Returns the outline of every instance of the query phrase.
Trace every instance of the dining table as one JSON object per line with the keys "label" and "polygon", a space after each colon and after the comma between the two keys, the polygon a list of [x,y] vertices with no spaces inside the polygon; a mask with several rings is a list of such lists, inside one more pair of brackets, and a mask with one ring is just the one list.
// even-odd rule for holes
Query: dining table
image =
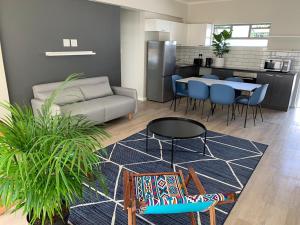
{"label": "dining table", "polygon": [[[250,94],[256,89],[262,86],[260,85],[262,84],[251,83],[241,82],[237,82],[224,80],[210,79],[198,77],[187,77],[189,78],[185,78],[176,80],[176,82],[183,83],[187,85],[188,85],[188,81],[192,80],[195,81],[200,81],[204,83],[209,86],[213,85],[214,84],[220,84],[227,85],[231,87],[236,90],[241,91],[247,92]],[[176,109],[176,99],[175,97],[174,108],[174,112]]]}
{"label": "dining table", "polygon": [[227,85],[231,87],[236,90],[243,91],[252,92],[256,89],[262,86],[261,85],[261,84],[250,83],[242,82],[236,82],[224,80],[220,80],[210,79],[198,77],[187,77],[189,78],[185,78],[177,80],[177,82],[182,83],[188,84],[188,81],[192,80],[196,81],[200,81],[204,83],[209,86],[213,85],[214,84],[220,84]]}

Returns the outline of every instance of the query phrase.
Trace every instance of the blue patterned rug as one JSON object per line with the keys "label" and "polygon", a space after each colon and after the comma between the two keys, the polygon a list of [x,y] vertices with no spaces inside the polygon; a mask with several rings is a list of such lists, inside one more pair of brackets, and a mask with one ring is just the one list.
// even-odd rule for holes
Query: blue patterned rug
{"label": "blue patterned rug", "polygon": [[[114,225],[127,224],[127,215],[123,209],[123,191],[122,172],[125,168],[131,171],[138,172],[153,172],[172,171],[170,164],[171,155],[169,150],[171,146],[171,142],[167,139],[152,135],[149,140],[149,152],[145,154],[145,131],[141,131],[119,142],[112,145],[107,148],[108,153],[99,167],[106,176],[109,189],[109,194],[105,195],[100,188],[91,188],[86,185],[84,187],[84,199],[77,202],[71,209],[70,222],[74,225]],[[207,193],[228,192],[238,192],[242,191],[267,148],[267,145],[214,132],[209,131],[208,135],[206,155],[176,151],[177,150],[197,151],[202,150],[202,146],[199,142],[199,138],[176,141],[174,160],[174,165],[176,170],[181,169],[186,176],[188,167],[193,167],[196,171],[205,188]],[[187,214],[174,214],[172,215],[143,215],[137,217],[137,224],[157,224],[161,225],[190,224],[189,218]],[[218,225],[223,224],[230,212],[234,204],[217,206],[216,212]],[[209,224],[208,213],[197,214],[198,224]],[[197,192],[194,186],[189,186],[190,194],[196,194]]]}

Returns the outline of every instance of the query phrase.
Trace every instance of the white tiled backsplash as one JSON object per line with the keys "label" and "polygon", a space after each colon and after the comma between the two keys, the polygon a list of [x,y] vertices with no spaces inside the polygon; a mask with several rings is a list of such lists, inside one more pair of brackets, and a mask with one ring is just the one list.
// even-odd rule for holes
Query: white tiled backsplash
{"label": "white tiled backsplash", "polygon": [[[282,58],[291,59],[292,63],[291,72],[300,72],[300,52],[284,51],[271,51],[261,47],[231,47],[231,51],[224,56],[225,60],[225,66],[228,67],[240,68],[249,69],[263,69],[264,65],[264,60],[270,58]],[[205,58],[210,57],[215,58],[211,47],[191,47],[177,46],[177,58],[178,62],[192,64],[194,59],[199,57],[201,53],[205,64]]]}

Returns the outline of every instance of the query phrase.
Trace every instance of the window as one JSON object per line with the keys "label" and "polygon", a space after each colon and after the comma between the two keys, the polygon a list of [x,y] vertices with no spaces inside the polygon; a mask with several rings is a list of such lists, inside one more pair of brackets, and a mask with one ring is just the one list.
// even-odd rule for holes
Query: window
{"label": "window", "polygon": [[215,25],[214,28],[214,33],[218,34],[224,30],[231,31],[232,31],[232,37],[228,42],[233,46],[260,46],[264,47],[267,46],[268,42],[268,38],[270,33],[271,24],[234,24],[230,25]]}
{"label": "window", "polygon": [[214,33],[218,34],[222,32],[223,30],[227,30],[228,32],[231,31],[231,25],[215,25],[214,28]]}

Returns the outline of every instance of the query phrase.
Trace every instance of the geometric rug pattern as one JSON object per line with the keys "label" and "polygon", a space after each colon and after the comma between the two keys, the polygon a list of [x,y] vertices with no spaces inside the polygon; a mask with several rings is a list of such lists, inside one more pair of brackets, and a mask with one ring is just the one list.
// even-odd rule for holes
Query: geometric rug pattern
{"label": "geometric rug pattern", "polygon": [[[78,201],[71,207],[69,220],[72,225],[120,225],[127,224],[127,214],[123,209],[123,189],[122,174],[125,169],[130,171],[139,173],[146,172],[163,172],[181,169],[186,177],[188,167],[193,167],[202,183],[208,193],[229,192],[241,192],[247,183],[268,146],[260,143],[214,132],[208,130],[207,137],[207,147],[205,156],[193,152],[203,150],[203,138],[199,137],[191,139],[175,141],[174,164],[173,170],[170,163],[171,157],[171,141],[167,139],[149,133],[149,149],[147,154],[145,151],[145,139],[146,135],[144,130],[133,135],[119,142],[107,147],[107,154],[104,156],[98,155],[104,161],[94,168],[100,171],[105,175],[109,193],[105,195],[99,186],[91,187],[84,183],[84,198]],[[156,224],[161,225],[190,224],[190,220],[187,214],[174,214],[170,215],[137,215],[137,224]],[[224,223],[235,203],[218,206],[216,210],[217,225],[225,224]],[[208,225],[209,222],[207,213],[201,213],[196,215],[198,224]],[[189,189],[190,194],[197,194],[196,189],[191,182]]]}

